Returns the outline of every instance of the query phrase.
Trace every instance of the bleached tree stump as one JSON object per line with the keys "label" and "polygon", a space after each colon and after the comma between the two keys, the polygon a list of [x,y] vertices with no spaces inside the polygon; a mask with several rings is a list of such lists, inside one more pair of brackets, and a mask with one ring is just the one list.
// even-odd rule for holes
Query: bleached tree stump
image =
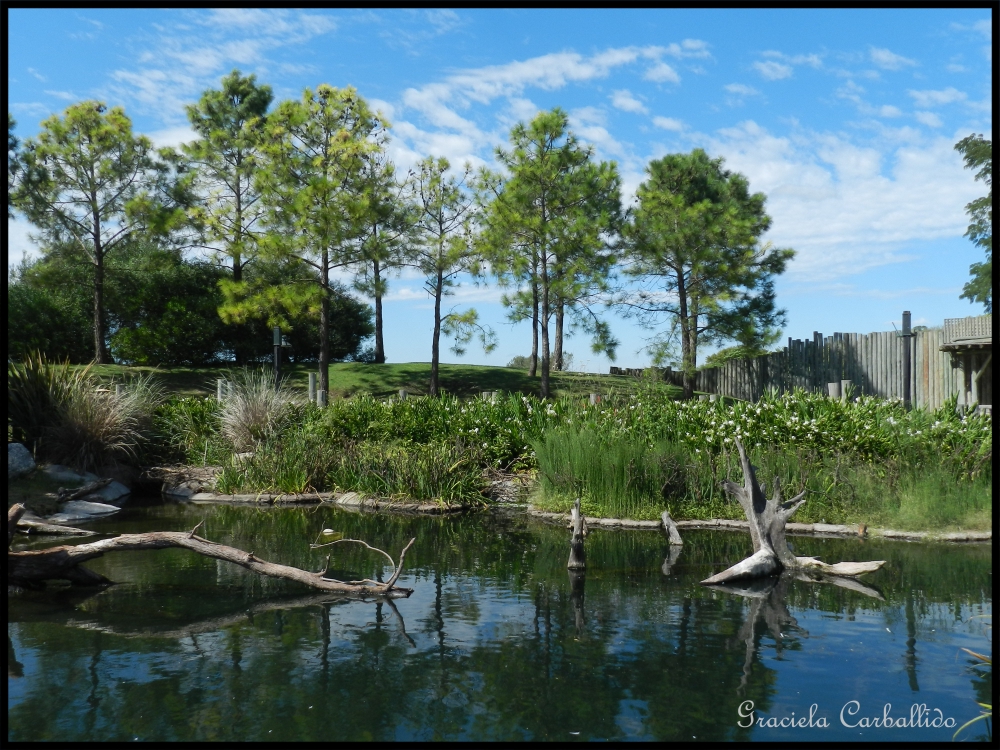
{"label": "bleached tree stump", "polygon": [[788,548],[785,535],[785,527],[789,518],[805,501],[805,491],[788,501],[782,501],[778,477],[774,478],[773,494],[770,500],[765,499],[765,487],[757,481],[754,467],[750,464],[743,446],[738,438],[733,438],[740,456],[744,479],[743,487],[728,481],[723,483],[724,489],[740,503],[748,520],[754,554],[731,567],[704,580],[701,584],[716,584],[739,580],[770,576],[785,570],[809,569],[819,573],[852,577],[875,571],[885,564],[885,560],[862,563],[839,563],[830,565],[810,557],[796,558]]}
{"label": "bleached tree stump", "polygon": [[578,497],[571,512],[571,526],[572,532],[570,546],[570,554],[567,568],[571,570],[585,570],[586,564],[584,545],[584,538],[587,532],[585,519],[580,509],[580,500]]}

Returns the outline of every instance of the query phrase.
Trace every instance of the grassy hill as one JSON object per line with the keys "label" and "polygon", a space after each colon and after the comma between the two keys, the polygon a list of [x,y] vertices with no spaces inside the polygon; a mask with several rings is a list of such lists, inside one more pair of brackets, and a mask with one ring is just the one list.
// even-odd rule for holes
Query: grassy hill
{"label": "grassy hill", "polygon": [[[426,395],[430,376],[430,363],[411,363],[387,364],[335,363],[330,366],[330,389],[332,398],[347,397],[362,393],[368,393],[378,397],[394,395],[404,388],[412,395]],[[517,392],[540,395],[540,377],[529,378],[527,371],[505,367],[443,364],[440,368],[440,383],[443,391],[464,398],[477,395],[482,391]],[[170,392],[184,396],[202,396],[214,394],[216,378],[224,377],[228,368],[158,367],[94,366],[91,372],[103,379],[118,379],[141,373],[154,373]],[[640,385],[640,381],[632,376],[607,375],[567,372],[551,373],[552,392],[556,396],[580,396],[592,393],[631,392]],[[284,365],[282,373],[293,388],[306,390],[308,386],[308,373],[316,371],[313,364]]]}

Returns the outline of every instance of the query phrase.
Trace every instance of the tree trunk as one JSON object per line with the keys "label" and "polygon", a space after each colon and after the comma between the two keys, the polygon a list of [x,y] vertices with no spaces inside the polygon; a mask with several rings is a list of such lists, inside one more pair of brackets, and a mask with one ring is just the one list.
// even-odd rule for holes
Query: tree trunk
{"label": "tree trunk", "polygon": [[557,301],[555,312],[555,332],[554,353],[553,358],[555,371],[563,371],[564,367],[563,358],[563,335],[564,313],[564,303],[561,299]]}
{"label": "tree trunk", "polygon": [[548,276],[547,259],[543,253],[541,257],[540,267],[541,273],[541,299],[540,322],[541,344],[541,375],[540,392],[541,398],[546,399],[550,397],[550,385],[549,381],[550,369],[550,347],[549,336],[550,302],[550,288]]}
{"label": "tree trunk", "polygon": [[[82,585],[101,585],[111,583],[108,579],[86,568],[80,567],[81,563],[103,556],[106,552],[157,549],[180,547],[208,557],[233,563],[259,574],[298,582],[316,589],[352,596],[375,596],[408,597],[413,589],[396,588],[395,583],[402,569],[405,554],[416,540],[412,538],[402,552],[390,580],[385,583],[341,582],[326,578],[324,570],[315,573],[258,559],[252,553],[215,543],[194,535],[194,529],[190,532],[152,532],[125,535],[74,546],[61,546],[40,550],[8,552],[8,585],[35,586],[46,580],[65,580]],[[8,513],[8,547],[18,519],[24,511],[24,505],[14,505]]]}
{"label": "tree trunk", "polygon": [[[245,346],[246,324],[233,323],[235,343],[234,348],[234,357],[237,365],[242,366],[246,364],[248,359]],[[242,282],[243,272],[243,264],[239,252],[234,252],[232,256],[233,262],[233,282],[238,283]]]}
{"label": "tree trunk", "polygon": [[570,553],[567,568],[571,570],[582,570],[586,568],[586,563],[584,545],[584,538],[587,532],[585,519],[580,509],[580,500],[578,497],[571,512],[571,526],[572,532],[570,546]]}
{"label": "tree trunk", "polygon": [[385,363],[383,328],[382,298],[380,284],[380,265],[378,259],[373,259],[373,271],[375,310],[375,364],[381,364]]}
{"label": "tree trunk", "polygon": [[438,269],[435,291],[434,310],[434,319],[432,339],[432,356],[429,392],[430,397],[437,397],[439,389],[439,351],[441,327],[441,302],[443,286],[442,272]]}
{"label": "tree trunk", "polygon": [[694,392],[694,374],[693,359],[690,352],[690,340],[688,336],[688,329],[690,324],[688,307],[687,292],[684,281],[683,266],[677,272],[677,286],[679,310],[679,318],[682,358],[682,375],[683,399],[692,399]]}
{"label": "tree trunk", "polygon": [[110,363],[105,339],[104,310],[104,255],[99,238],[95,238],[94,259],[94,284],[93,317],[95,353],[95,363],[100,364]]}
{"label": "tree trunk", "polygon": [[529,367],[529,377],[535,377],[537,372],[539,341],[539,299],[537,277],[537,261],[533,265],[532,288],[532,346]]}
{"label": "tree trunk", "polygon": [[323,252],[320,283],[321,289],[321,301],[319,333],[320,337],[319,358],[319,382],[318,389],[329,393],[329,317],[330,313],[329,294],[329,252],[325,248]]}
{"label": "tree trunk", "polygon": [[723,483],[724,489],[740,503],[748,520],[754,553],[739,563],[701,582],[703,584],[713,584],[769,576],[784,570],[798,570],[809,569],[841,576],[854,576],[878,570],[885,561],[828,565],[813,558],[796,558],[788,548],[785,535],[785,527],[788,519],[805,501],[805,491],[786,502],[782,502],[778,478],[774,477],[774,491],[770,500],[765,499],[763,486],[758,483],[754,468],[750,464],[743,446],[738,438],[733,438],[739,453],[744,477],[744,486],[740,486],[728,481]]}

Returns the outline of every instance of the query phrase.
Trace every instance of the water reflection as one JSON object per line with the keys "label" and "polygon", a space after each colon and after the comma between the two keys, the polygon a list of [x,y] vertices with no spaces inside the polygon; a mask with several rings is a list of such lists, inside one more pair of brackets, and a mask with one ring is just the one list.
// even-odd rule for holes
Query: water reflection
{"label": "water reflection", "polygon": [[[963,673],[955,658],[960,646],[981,650],[980,635],[964,626],[971,615],[991,610],[991,552],[988,548],[885,545],[870,554],[890,562],[864,591],[784,577],[760,589],[712,591],[698,584],[714,566],[744,558],[750,545],[746,535],[705,532],[687,534],[683,560],[663,576],[664,539],[655,533],[596,531],[589,536],[587,573],[566,572],[565,531],[516,517],[408,518],[338,514],[335,509],[198,508],[196,515],[177,506],[143,509],[106,524],[108,532],[187,529],[205,515],[207,537],[298,567],[318,570],[325,556],[307,550],[320,529],[333,528],[384,549],[400,549],[416,535],[402,580],[415,594],[397,602],[343,601],[176,550],[121,554],[94,561],[93,567],[120,584],[86,598],[75,592],[44,594],[8,602],[8,739],[209,741],[492,740],[638,739],[673,740],[794,739],[736,726],[740,701],[750,698],[764,715],[815,701],[834,711],[846,700],[903,704],[913,695],[957,717],[984,691],[982,677]],[[799,540],[797,553],[850,560],[858,548],[847,541]],[[369,579],[381,572],[372,556],[343,551],[332,564]],[[951,739],[905,733],[893,739]],[[798,739],[844,739],[832,732]]]}

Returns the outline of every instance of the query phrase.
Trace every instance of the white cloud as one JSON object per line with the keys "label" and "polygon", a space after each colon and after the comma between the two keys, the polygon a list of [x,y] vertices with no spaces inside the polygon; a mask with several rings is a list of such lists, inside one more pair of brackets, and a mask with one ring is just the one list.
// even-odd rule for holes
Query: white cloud
{"label": "white cloud", "polygon": [[198,136],[190,126],[182,126],[172,127],[146,133],[156,148],[164,148],[168,147],[175,148],[182,144],[196,140]]}
{"label": "white cloud", "polygon": [[753,67],[765,78],[769,80],[778,80],[790,77],[793,73],[793,67],[770,60],[766,61],[760,61],[753,63]]}
{"label": "white cloud", "polygon": [[667,82],[680,83],[680,77],[672,67],[661,61],[655,65],[648,69],[644,75],[644,79],[659,83]]}
{"label": "white cloud", "polygon": [[879,108],[878,113],[880,117],[889,118],[898,117],[902,115],[902,111],[897,107],[890,105],[884,105]]}
{"label": "white cloud", "polygon": [[448,9],[437,9],[424,11],[425,18],[434,28],[437,34],[443,34],[461,26],[463,22],[459,15],[452,10]]}
{"label": "white cloud", "polygon": [[63,91],[45,90],[44,93],[48,94],[57,98],[69,101],[77,101],[78,97],[71,92]]}
{"label": "white cloud", "polygon": [[10,110],[19,115],[26,116],[36,116],[41,117],[50,114],[54,111],[51,106],[38,102],[14,102],[9,105]]}
{"label": "white cloud", "polygon": [[758,90],[748,85],[735,83],[731,84],[728,84],[723,87],[727,92],[740,96],[746,96],[759,95],[760,93]]}
{"label": "white cloud", "polygon": [[929,127],[937,128],[942,126],[942,121],[939,116],[932,112],[924,111],[918,111],[913,114],[917,120],[917,121]]}
{"label": "white cloud", "polygon": [[43,82],[48,79],[33,68],[27,68],[27,72],[38,80]]}
{"label": "white cloud", "polygon": [[916,66],[918,62],[894,53],[885,48],[869,47],[869,54],[870,60],[877,66],[883,69],[896,71],[908,66]]}
{"label": "white cloud", "polygon": [[908,94],[914,99],[917,107],[927,108],[944,105],[955,102],[967,100],[967,95],[963,92],[959,91],[951,86],[943,90],[908,90]]}
{"label": "white cloud", "polygon": [[680,44],[674,43],[658,49],[662,54],[669,55],[677,59],[690,58],[711,58],[712,56],[709,50],[709,44],[703,40],[689,39],[685,39]]}
{"label": "white cloud", "polygon": [[777,59],[792,65],[807,65],[814,68],[821,68],[823,65],[821,57],[815,53],[811,54],[788,55],[778,51],[770,50],[762,53],[762,57]]}
{"label": "white cloud", "polygon": [[8,218],[8,233],[6,242],[7,256],[7,269],[17,266],[25,256],[29,257],[37,257],[39,249],[36,243],[30,238],[29,233],[35,230],[31,223],[20,217]]}
{"label": "white cloud", "polygon": [[107,98],[115,98],[139,106],[139,110],[156,113],[166,122],[184,120],[184,105],[195,99],[206,88],[218,85],[218,79],[235,66],[265,71],[271,63],[267,56],[269,52],[284,47],[303,44],[313,38],[333,31],[337,26],[336,18],[296,10],[248,8],[224,8],[194,13],[197,30],[183,24],[153,25],[158,35],[152,39],[142,40],[142,51],[135,56],[137,66],[115,70],[111,75],[113,81]]}
{"label": "white cloud", "polygon": [[623,89],[614,91],[610,98],[614,107],[623,111],[643,114],[648,113],[648,109],[641,101],[631,94],[631,92]]}
{"label": "white cloud", "polygon": [[954,73],[961,73],[967,70],[963,65],[955,63],[951,63],[946,66],[946,71]]}
{"label": "white cloud", "polygon": [[977,185],[963,171],[961,159],[954,150],[952,139],[941,137],[921,138],[911,132],[887,131],[880,137],[867,137],[861,146],[841,134],[797,131],[789,136],[777,137],[752,121],[698,139],[711,155],[725,155],[727,168],[748,176],[752,190],[766,193],[773,224],[767,238],[779,246],[795,248],[797,256],[788,270],[792,280],[830,280],[908,258],[900,249],[905,243],[963,235],[967,222],[963,207],[977,195]]}
{"label": "white cloud", "polygon": [[980,34],[986,39],[992,41],[992,22],[988,19],[982,19],[969,25],[954,23],[950,24],[951,29],[959,31],[971,31]]}
{"label": "white cloud", "polygon": [[684,129],[683,123],[679,120],[672,118],[661,116],[657,116],[652,119],[654,125],[659,128],[670,131],[680,131]]}

